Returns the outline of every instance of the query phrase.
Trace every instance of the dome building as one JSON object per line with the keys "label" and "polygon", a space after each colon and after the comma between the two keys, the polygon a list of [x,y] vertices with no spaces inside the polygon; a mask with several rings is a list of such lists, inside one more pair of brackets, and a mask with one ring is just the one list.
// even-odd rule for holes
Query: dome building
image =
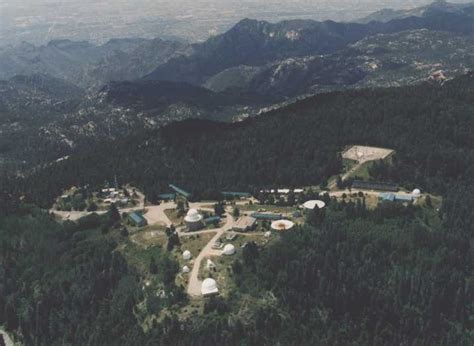
{"label": "dome building", "polygon": [[206,278],[202,283],[201,288],[201,294],[204,296],[206,296],[218,294],[218,290],[216,281],[214,279],[210,278]]}
{"label": "dome building", "polygon": [[292,221],[286,220],[279,220],[272,223],[271,226],[272,229],[278,231],[284,231],[292,229],[294,227],[294,223]]}
{"label": "dome building", "polygon": [[418,198],[421,196],[421,190],[417,188],[413,190],[412,193],[413,197]]}
{"label": "dome building", "polygon": [[190,251],[189,250],[185,250],[182,255],[184,260],[188,260],[187,261],[191,259],[192,257],[192,255]]}
{"label": "dome building", "polygon": [[182,271],[184,273],[189,273],[190,272],[190,268],[187,266],[183,266]]}
{"label": "dome building", "polygon": [[201,229],[203,226],[203,216],[199,214],[197,210],[195,209],[189,209],[188,213],[187,214],[184,219],[189,231],[195,231]]}
{"label": "dome building", "polygon": [[234,255],[236,251],[235,248],[235,246],[231,244],[226,244],[222,252],[222,255]]}
{"label": "dome building", "polygon": [[308,210],[312,210],[316,208],[321,209],[325,207],[326,205],[324,201],[318,200],[312,200],[305,202],[303,205],[304,209]]}

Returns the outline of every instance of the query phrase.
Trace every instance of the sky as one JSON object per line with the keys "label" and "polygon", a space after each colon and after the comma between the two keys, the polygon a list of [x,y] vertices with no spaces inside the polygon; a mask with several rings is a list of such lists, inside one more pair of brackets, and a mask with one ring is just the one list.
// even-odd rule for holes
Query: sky
{"label": "sky", "polygon": [[[381,8],[392,8],[396,9],[417,7],[430,2],[430,0],[0,0],[0,45],[14,44],[24,41],[42,45],[50,40],[67,38],[75,40],[86,40],[101,43],[115,37],[159,37],[181,39],[189,41],[199,41],[226,30],[243,18],[252,18],[273,21],[296,18],[322,20],[328,19],[348,21],[363,17]],[[455,2],[470,2],[459,0]]]}

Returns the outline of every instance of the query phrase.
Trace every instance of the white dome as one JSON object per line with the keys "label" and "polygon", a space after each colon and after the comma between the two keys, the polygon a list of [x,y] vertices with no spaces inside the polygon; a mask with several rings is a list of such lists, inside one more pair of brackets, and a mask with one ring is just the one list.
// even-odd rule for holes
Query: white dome
{"label": "white dome", "polygon": [[192,256],[191,252],[189,250],[185,250],[182,255],[183,255],[183,259],[186,260],[190,260]]}
{"label": "white dome", "polygon": [[204,295],[213,294],[218,292],[217,284],[215,280],[211,278],[207,278],[202,282],[201,289],[201,294]]}
{"label": "white dome", "polygon": [[318,200],[311,200],[306,202],[303,204],[303,208],[312,210],[315,209],[317,206],[319,210],[320,209],[324,208],[326,204],[325,203],[324,201]]}
{"label": "white dome", "polygon": [[202,215],[199,214],[197,210],[192,208],[191,210],[190,208],[185,217],[185,221],[191,223],[198,222],[202,220]]}
{"label": "white dome", "polygon": [[182,272],[185,273],[189,273],[190,272],[190,268],[188,266],[184,266],[182,269]]}
{"label": "white dome", "polygon": [[274,230],[280,231],[289,230],[293,228],[294,227],[294,223],[292,221],[286,220],[280,220],[276,221],[271,224],[271,228]]}
{"label": "white dome", "polygon": [[231,255],[235,254],[236,251],[234,245],[230,244],[226,244],[222,252],[223,255]]}
{"label": "white dome", "polygon": [[271,232],[269,231],[268,231],[264,233],[264,235],[267,239],[268,238],[271,236]]}
{"label": "white dome", "polygon": [[421,190],[417,188],[412,191],[412,195],[416,196],[420,196],[421,194]]}

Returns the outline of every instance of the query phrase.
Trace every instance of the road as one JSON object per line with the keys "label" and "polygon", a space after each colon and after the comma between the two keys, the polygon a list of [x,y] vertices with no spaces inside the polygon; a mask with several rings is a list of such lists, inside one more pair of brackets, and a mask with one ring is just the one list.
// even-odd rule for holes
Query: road
{"label": "road", "polygon": [[149,225],[160,223],[164,223],[168,227],[172,225],[171,221],[165,213],[164,211],[167,209],[172,209],[176,207],[176,204],[173,202],[166,202],[156,206],[146,206],[147,212],[143,215],[147,221]]}
{"label": "road", "polygon": [[5,343],[6,346],[13,346],[14,344],[13,342],[7,333],[2,329],[0,329],[0,337],[3,337],[3,339]]}
{"label": "road", "polygon": [[[189,281],[188,285],[187,292],[190,296],[196,297],[201,296],[201,286],[202,282],[198,279],[199,272],[201,265],[202,260],[206,258],[211,256],[220,255],[222,251],[218,250],[212,249],[212,247],[217,240],[223,235],[225,231],[232,229],[234,222],[233,217],[227,212],[227,219],[226,224],[222,227],[218,229],[209,230],[213,232],[217,232],[215,236],[210,240],[195,259],[194,261],[192,270],[189,277]],[[194,232],[191,234],[195,234],[198,232]]]}
{"label": "road", "polygon": [[[344,181],[348,179],[351,175],[361,167],[364,162],[359,162],[351,168],[351,169],[341,176],[342,181]],[[337,183],[337,179],[334,179],[328,186],[329,189],[332,190],[336,188],[337,188],[336,181]]]}

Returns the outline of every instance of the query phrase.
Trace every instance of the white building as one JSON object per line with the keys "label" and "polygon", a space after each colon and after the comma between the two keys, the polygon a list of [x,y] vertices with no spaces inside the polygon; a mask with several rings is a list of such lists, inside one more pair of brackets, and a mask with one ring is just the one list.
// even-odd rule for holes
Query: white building
{"label": "white building", "polygon": [[412,191],[412,196],[416,198],[419,198],[421,195],[421,190],[417,188]]}
{"label": "white building", "polygon": [[222,252],[222,255],[234,255],[236,251],[235,248],[235,246],[231,244],[226,244]]}
{"label": "white building", "polygon": [[201,294],[204,296],[206,296],[218,294],[218,289],[217,284],[215,280],[211,278],[207,278],[202,282],[201,289]]}
{"label": "white building", "polygon": [[292,221],[288,220],[277,220],[279,221],[275,221],[271,224],[271,228],[274,230],[279,231],[283,231],[292,229],[294,227],[294,223]]}
{"label": "white building", "polygon": [[187,266],[183,266],[182,271],[184,273],[189,273],[190,272],[190,268]]}
{"label": "white building", "polygon": [[190,260],[192,257],[192,255],[190,251],[189,250],[185,250],[182,255],[184,260]]}
{"label": "white building", "polygon": [[325,207],[326,205],[324,201],[318,200],[312,200],[305,202],[303,205],[304,209],[309,210],[313,210],[317,207],[319,209],[321,209]]}
{"label": "white building", "polygon": [[197,210],[195,209],[189,209],[188,213],[187,214],[184,219],[185,222],[190,232],[191,231],[195,231],[201,229],[203,226],[203,216],[199,214]]}

